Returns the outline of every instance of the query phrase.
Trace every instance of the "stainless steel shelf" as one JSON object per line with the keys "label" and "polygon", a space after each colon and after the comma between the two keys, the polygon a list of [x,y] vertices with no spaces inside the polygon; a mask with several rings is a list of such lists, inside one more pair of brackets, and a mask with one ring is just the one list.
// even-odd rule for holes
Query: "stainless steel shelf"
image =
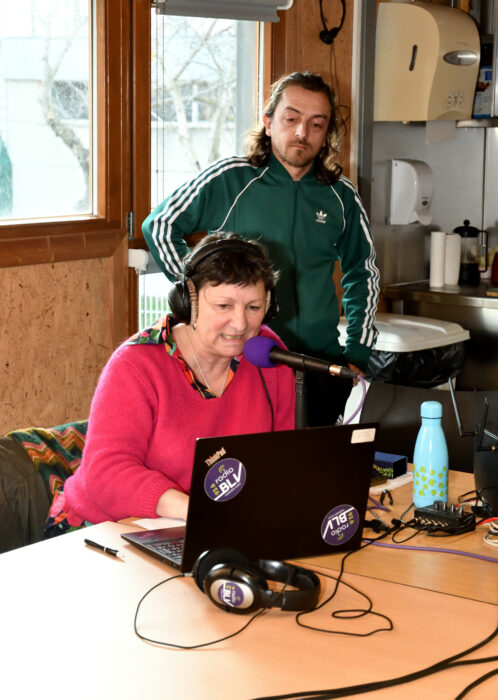
{"label": "stainless steel shelf", "polygon": [[393,300],[400,300],[423,301],[454,306],[464,306],[486,308],[498,310],[498,298],[487,296],[486,291],[491,283],[483,282],[477,287],[468,287],[450,286],[439,288],[431,288],[427,279],[419,282],[393,284],[385,286],[382,290],[384,297]]}

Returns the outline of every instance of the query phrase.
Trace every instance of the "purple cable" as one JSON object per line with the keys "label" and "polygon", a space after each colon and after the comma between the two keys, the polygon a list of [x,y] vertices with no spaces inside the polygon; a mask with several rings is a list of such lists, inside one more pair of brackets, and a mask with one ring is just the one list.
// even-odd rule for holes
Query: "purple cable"
{"label": "purple cable", "polygon": [[366,384],[364,378],[360,374],[356,374],[357,378],[360,380],[362,389],[362,397],[359,404],[353,413],[348,419],[343,422],[344,425],[349,424],[358,413],[361,409],[364,403],[366,396]]}
{"label": "purple cable", "polygon": [[367,538],[363,538],[368,541],[377,546],[390,548],[405,549],[436,552],[457,554],[471,557],[494,563],[498,563],[498,559],[496,558],[486,556],[460,550],[431,547],[425,547],[392,543],[385,543],[373,541]]}

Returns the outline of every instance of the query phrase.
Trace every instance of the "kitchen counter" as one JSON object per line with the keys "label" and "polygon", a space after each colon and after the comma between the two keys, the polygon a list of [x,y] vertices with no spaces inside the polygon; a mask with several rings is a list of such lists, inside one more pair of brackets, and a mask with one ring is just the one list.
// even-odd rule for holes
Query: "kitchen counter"
{"label": "kitchen counter", "polygon": [[484,307],[498,309],[498,297],[487,296],[486,291],[492,285],[488,282],[483,282],[477,287],[443,286],[445,287],[430,287],[428,279],[415,282],[388,285],[383,289],[383,293],[386,298],[393,300],[403,299],[422,300],[430,300],[436,303],[445,303],[463,306]]}
{"label": "kitchen counter", "polygon": [[457,388],[461,390],[483,390],[498,389],[498,297],[486,297],[486,290],[491,286],[490,282],[483,282],[477,287],[448,286],[440,288],[431,288],[428,279],[416,282],[392,284],[383,288],[383,296],[391,302],[391,312],[450,321],[458,324],[470,332],[470,340],[466,342],[466,357],[463,368],[456,381]]}

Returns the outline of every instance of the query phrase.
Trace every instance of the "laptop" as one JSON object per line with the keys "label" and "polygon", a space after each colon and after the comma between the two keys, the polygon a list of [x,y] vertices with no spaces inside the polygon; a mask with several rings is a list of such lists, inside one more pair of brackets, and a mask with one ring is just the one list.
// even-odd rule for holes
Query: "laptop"
{"label": "laptop", "polygon": [[377,423],[359,424],[276,432],[203,438],[196,439],[189,506],[185,527],[137,531],[121,534],[126,541],[185,573],[191,572],[198,557],[206,550],[220,548],[234,548],[251,560],[260,559],[280,560],[302,558],[355,549],[360,546],[372,471]]}

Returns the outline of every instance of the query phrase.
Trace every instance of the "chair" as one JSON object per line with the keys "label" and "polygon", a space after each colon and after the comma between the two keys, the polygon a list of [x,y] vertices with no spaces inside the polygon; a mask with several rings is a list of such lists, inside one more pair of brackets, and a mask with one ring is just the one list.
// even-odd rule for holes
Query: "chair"
{"label": "chair", "polygon": [[64,424],[51,428],[30,428],[11,432],[0,439],[0,553],[42,540],[44,525],[55,491],[79,466],[86,436],[87,420]]}

